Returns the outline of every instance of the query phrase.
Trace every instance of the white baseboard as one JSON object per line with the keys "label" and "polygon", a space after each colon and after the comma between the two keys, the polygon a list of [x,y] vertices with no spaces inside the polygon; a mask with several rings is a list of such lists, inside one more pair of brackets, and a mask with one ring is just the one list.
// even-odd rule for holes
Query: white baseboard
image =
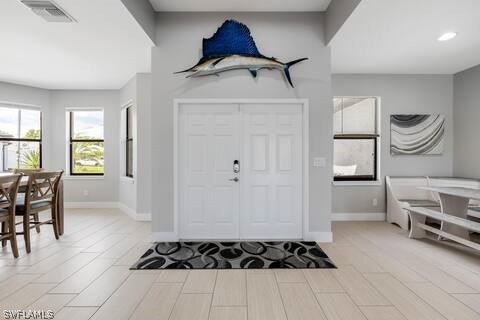
{"label": "white baseboard", "polygon": [[139,221],[152,221],[152,218],[150,213],[137,213],[136,215],[136,219],[134,220]]}
{"label": "white baseboard", "polygon": [[178,234],[175,232],[153,232],[152,235],[152,241],[155,242],[178,242],[179,240]]}
{"label": "white baseboard", "polygon": [[120,202],[118,204],[118,208],[123,212],[133,219],[136,220],[137,213],[132,209],[126,205]]}
{"label": "white baseboard", "polygon": [[133,219],[137,221],[151,221],[151,213],[138,213],[134,210],[126,205],[122,203],[118,202],[65,202],[64,207],[72,209],[87,209],[108,208],[112,208],[119,209]]}
{"label": "white baseboard", "polygon": [[325,242],[331,242],[333,241],[333,237],[332,232],[309,232],[304,236],[304,240],[306,241]]}
{"label": "white baseboard", "polygon": [[386,217],[386,213],[332,213],[331,216],[331,220],[334,221],[385,221]]}
{"label": "white baseboard", "polygon": [[120,202],[118,204],[118,208],[125,213],[130,217],[136,221],[151,221],[151,214],[149,213],[138,213],[134,210],[126,205]]}
{"label": "white baseboard", "polygon": [[83,208],[94,208],[92,209],[99,208],[117,208],[119,207],[117,202],[65,202],[64,205],[65,208],[76,208],[74,209]]}

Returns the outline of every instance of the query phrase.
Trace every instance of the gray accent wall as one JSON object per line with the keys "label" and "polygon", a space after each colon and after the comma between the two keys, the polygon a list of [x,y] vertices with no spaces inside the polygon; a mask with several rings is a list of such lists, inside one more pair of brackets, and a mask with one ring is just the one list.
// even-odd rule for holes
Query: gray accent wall
{"label": "gray accent wall", "polygon": [[142,28],[147,36],[149,37],[153,44],[155,41],[155,12],[149,0],[120,0],[123,4],[137,22]]}
{"label": "gray accent wall", "polygon": [[[449,75],[368,75],[334,74],[332,78],[332,90],[334,96],[377,96],[381,98],[381,134],[380,165],[381,185],[353,186],[334,186],[332,192],[332,213],[360,213],[385,212],[385,191],[384,176],[389,175],[427,175],[448,176],[452,175],[453,161],[453,77]],[[390,114],[419,114],[440,113],[446,116],[445,149],[444,155],[439,156],[390,156]],[[379,204],[374,208],[372,201],[376,197]]]}
{"label": "gray accent wall", "polygon": [[[51,109],[53,110],[50,121],[53,127],[52,142],[50,150],[46,149],[44,153],[50,153],[52,158],[51,165],[46,168],[65,169],[68,146],[67,141],[68,141],[66,129],[66,112],[68,108],[104,108],[104,129],[105,151],[104,159],[105,163],[105,175],[99,178],[79,177],[65,177],[65,202],[118,202],[118,181],[119,177],[118,162],[119,120],[120,116],[119,107],[119,95],[118,90],[56,90],[51,92]],[[88,196],[84,196],[84,190],[88,190]]]}
{"label": "gray accent wall", "polygon": [[[152,49],[152,108],[151,112],[152,204],[152,232],[172,232],[174,227],[173,198],[173,100],[178,98],[305,98],[310,100],[310,160],[314,157],[325,157],[328,165],[324,168],[310,168],[310,192],[309,196],[310,214],[310,231],[319,232],[330,232],[332,161],[332,129],[333,107],[331,91],[330,49],[324,45],[323,15],[319,13],[162,13],[157,16],[156,42],[158,46]],[[227,18],[235,18],[248,25],[261,52],[267,56],[274,56],[285,62],[308,56],[309,60],[292,67],[291,72],[295,87],[291,89],[279,71],[261,70],[256,80],[245,70],[232,71],[215,76],[193,79],[186,79],[184,74],[173,75],[173,72],[185,69],[196,64],[200,57],[202,38],[211,36]]]}
{"label": "gray accent wall", "polygon": [[152,192],[151,185],[152,171],[155,170],[156,166],[152,164],[151,153],[151,104],[152,100],[151,85],[151,74],[137,74],[137,93],[136,97],[137,117],[137,169],[136,176],[137,190],[137,213],[151,215],[151,206]]}
{"label": "gray accent wall", "polygon": [[455,176],[475,178],[480,179],[480,65],[454,75],[454,172]]}
{"label": "gray accent wall", "polygon": [[135,136],[136,134],[136,164],[134,168],[134,179],[125,178],[125,150],[122,141],[124,138],[124,129],[122,124],[120,124],[119,138],[119,145],[120,149],[119,156],[119,177],[119,202],[128,208],[130,212],[150,215],[151,189],[151,163],[150,136],[151,90],[151,79],[150,74],[137,74],[119,90],[120,99],[119,110],[131,102],[135,111],[137,122]]}
{"label": "gray accent wall", "polygon": [[[51,102],[51,95],[49,90],[14,84],[4,82],[0,82],[0,103],[23,104],[40,107],[42,112],[42,120],[43,124],[42,133],[42,144],[44,149],[50,148],[51,138],[54,133],[54,131],[49,120],[51,110],[50,106]],[[42,159],[43,165],[47,166],[51,165],[51,154],[42,153]]]}
{"label": "gray accent wall", "polygon": [[[66,170],[67,144],[66,119],[66,109],[74,107],[93,107],[104,108],[105,154],[106,173],[104,177],[94,179],[88,178],[71,178],[65,177],[65,202],[101,202],[116,203],[118,199],[118,167],[119,107],[119,90],[49,90],[7,83],[0,82],[0,103],[26,104],[40,107],[42,111],[42,147],[43,167],[49,169],[62,169]],[[83,190],[88,190],[88,196],[83,195]],[[150,92],[144,92],[148,97]]]}
{"label": "gray accent wall", "polygon": [[[121,150],[119,153],[119,185],[118,192],[119,203],[124,206],[127,207],[130,212],[137,212],[137,189],[138,183],[134,179],[126,178],[126,164],[125,153],[123,149],[125,146],[124,139],[126,127],[124,118],[121,115],[119,119],[121,122],[119,126],[119,149]],[[137,114],[136,106],[137,90],[137,76],[135,75],[119,90],[120,102],[119,106],[120,114],[126,105],[127,106],[131,104]],[[135,179],[137,174],[134,171]],[[133,135],[137,135],[136,131]]]}
{"label": "gray accent wall", "polygon": [[326,43],[329,44],[340,30],[344,24],[348,19],[357,7],[360,4],[361,0],[332,0],[325,14],[325,35]]}

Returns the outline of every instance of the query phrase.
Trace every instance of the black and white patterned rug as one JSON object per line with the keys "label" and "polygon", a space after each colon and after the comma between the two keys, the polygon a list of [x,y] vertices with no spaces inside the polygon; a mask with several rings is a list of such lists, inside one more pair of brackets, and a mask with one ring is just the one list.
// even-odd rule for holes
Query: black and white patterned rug
{"label": "black and white patterned rug", "polygon": [[286,268],[336,268],[332,261],[318,245],[314,242],[300,241],[296,242],[286,241],[276,242],[165,242],[155,243],[153,247],[147,250],[142,256],[130,269],[138,269],[253,269]]}

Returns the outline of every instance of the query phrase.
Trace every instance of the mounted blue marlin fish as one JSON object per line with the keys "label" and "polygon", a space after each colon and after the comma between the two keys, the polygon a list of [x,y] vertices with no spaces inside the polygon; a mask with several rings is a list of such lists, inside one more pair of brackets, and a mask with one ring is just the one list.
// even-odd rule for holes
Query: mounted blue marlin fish
{"label": "mounted blue marlin fish", "polygon": [[248,69],[254,78],[257,76],[257,71],[261,69],[277,69],[282,71],[291,86],[293,86],[289,70],[289,68],[294,65],[309,58],[302,58],[287,63],[283,63],[274,58],[269,58],[263,55],[259,52],[247,26],[235,20],[226,20],[213,36],[208,39],[203,38],[203,56],[197,64],[189,69],[177,72],[175,73],[192,72],[186,77],[195,77],[211,75],[215,75],[225,71],[239,69]]}

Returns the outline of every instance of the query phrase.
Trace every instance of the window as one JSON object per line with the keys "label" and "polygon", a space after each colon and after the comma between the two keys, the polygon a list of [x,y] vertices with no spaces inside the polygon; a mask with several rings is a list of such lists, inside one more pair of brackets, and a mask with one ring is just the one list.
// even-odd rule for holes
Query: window
{"label": "window", "polygon": [[125,175],[128,177],[133,178],[134,174],[133,171],[133,162],[134,152],[133,148],[134,140],[134,115],[133,108],[134,107],[130,106],[125,109],[125,166]]}
{"label": "window", "polygon": [[42,167],[42,139],[41,116],[41,111],[37,109],[33,109],[19,108],[15,106],[4,105],[0,105],[0,171],[7,171],[17,169],[34,169]]}
{"label": "window", "polygon": [[378,147],[379,133],[377,120],[378,106],[378,99],[374,97],[334,97],[334,181],[376,181],[378,177]]}
{"label": "window", "polygon": [[69,112],[70,152],[69,151],[70,175],[104,175],[104,132],[103,117],[104,115],[102,110],[77,110]]}

